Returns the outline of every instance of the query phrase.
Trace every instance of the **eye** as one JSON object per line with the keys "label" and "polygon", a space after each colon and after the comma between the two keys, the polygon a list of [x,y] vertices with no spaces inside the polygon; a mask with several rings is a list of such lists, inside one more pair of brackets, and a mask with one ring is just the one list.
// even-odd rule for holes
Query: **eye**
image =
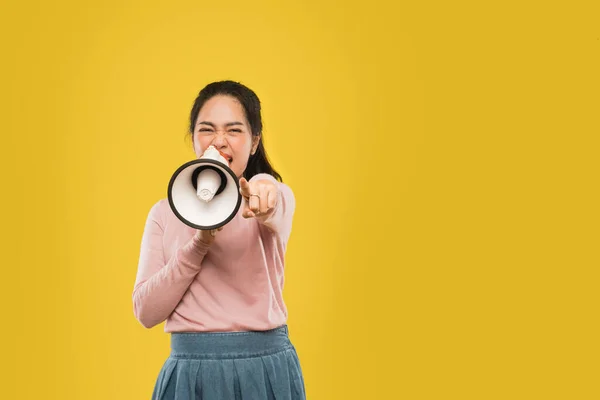
{"label": "eye", "polygon": [[208,128],[201,128],[197,131],[200,132],[212,132],[212,129]]}
{"label": "eye", "polygon": [[242,132],[241,129],[235,128],[236,129],[231,129],[230,132],[240,133]]}

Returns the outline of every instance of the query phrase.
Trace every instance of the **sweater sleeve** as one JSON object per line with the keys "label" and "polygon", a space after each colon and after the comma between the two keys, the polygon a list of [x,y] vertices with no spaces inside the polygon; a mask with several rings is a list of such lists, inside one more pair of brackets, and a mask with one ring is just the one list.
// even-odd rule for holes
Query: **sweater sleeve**
{"label": "sweater sleeve", "polygon": [[287,185],[278,181],[271,175],[265,173],[261,173],[252,177],[249,181],[265,180],[269,180],[275,183],[278,188],[278,198],[275,207],[269,213],[255,217],[260,223],[267,227],[272,231],[280,235],[285,241],[290,236],[292,225],[293,217],[295,210],[295,197],[291,188]]}
{"label": "sweater sleeve", "polygon": [[177,250],[169,260],[165,260],[163,248],[164,219],[161,214],[160,202],[151,208],[147,218],[142,238],[137,274],[133,292],[133,303],[134,315],[144,327],[151,328],[167,319],[177,305],[200,270],[202,261],[208,250],[209,246],[198,240],[195,236]]}

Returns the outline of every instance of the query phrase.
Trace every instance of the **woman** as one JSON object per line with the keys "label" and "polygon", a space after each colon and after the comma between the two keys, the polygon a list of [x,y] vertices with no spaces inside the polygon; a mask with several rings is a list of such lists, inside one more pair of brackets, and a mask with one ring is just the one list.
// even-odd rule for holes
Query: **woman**
{"label": "woman", "polygon": [[143,235],[138,270],[133,294],[134,314],[144,327],[151,328],[165,320],[165,331],[171,334],[171,353],[159,374],[152,399],[305,399],[304,381],[296,352],[288,337],[286,308],[282,295],[285,250],[290,235],[295,204],[293,193],[270,164],[261,139],[262,127],[260,100],[252,90],[236,82],[222,81],[209,84],[198,95],[191,111],[189,131],[195,152],[199,158],[211,144],[227,157],[230,167],[240,179],[240,189],[244,202],[235,218],[217,231],[197,231],[182,223],[173,213],[166,199],[159,200],[150,210]]}

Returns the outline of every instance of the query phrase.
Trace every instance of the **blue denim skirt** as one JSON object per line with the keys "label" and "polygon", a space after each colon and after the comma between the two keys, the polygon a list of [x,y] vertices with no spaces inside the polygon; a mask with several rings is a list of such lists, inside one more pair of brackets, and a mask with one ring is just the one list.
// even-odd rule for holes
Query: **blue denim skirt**
{"label": "blue denim skirt", "polygon": [[297,353],[288,336],[288,327],[284,326],[268,331],[190,333],[171,333],[171,352],[160,371],[152,396],[154,400],[306,400],[304,381]]}

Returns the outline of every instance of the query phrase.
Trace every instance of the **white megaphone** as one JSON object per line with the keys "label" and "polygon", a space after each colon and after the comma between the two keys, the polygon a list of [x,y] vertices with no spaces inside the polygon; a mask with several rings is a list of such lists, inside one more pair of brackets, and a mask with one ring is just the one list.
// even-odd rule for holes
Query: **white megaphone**
{"label": "white megaphone", "polygon": [[228,165],[227,161],[215,147],[210,146],[199,159],[190,161],[180,166],[171,177],[168,187],[168,201],[173,212],[182,222],[193,228],[201,230],[209,230],[219,228],[232,220],[240,208],[242,197],[239,190],[240,186],[238,178]]}

